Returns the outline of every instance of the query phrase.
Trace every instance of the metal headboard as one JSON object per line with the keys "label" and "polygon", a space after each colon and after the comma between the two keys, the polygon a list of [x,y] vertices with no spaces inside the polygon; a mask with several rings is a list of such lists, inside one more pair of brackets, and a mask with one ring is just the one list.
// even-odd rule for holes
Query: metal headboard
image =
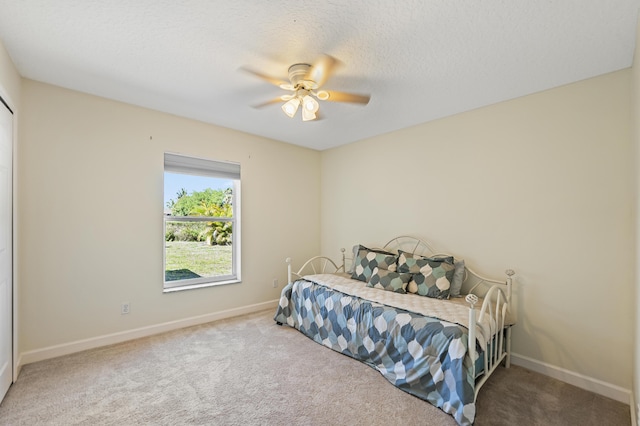
{"label": "metal headboard", "polygon": [[[400,250],[414,254],[438,258],[452,256],[457,259],[458,257],[452,254],[437,251],[431,244],[421,239],[410,236],[404,235],[393,238],[383,246],[384,250],[397,252]],[[498,284],[505,285],[507,282],[486,277],[476,272],[465,265],[465,273],[463,279],[463,285],[469,281],[472,287],[467,290],[467,293],[472,293],[480,288],[481,285],[486,284],[490,286],[494,284]],[[509,302],[511,299],[511,286],[507,285],[507,292],[506,297]],[[505,272],[507,273],[509,282],[513,271],[509,270]]]}

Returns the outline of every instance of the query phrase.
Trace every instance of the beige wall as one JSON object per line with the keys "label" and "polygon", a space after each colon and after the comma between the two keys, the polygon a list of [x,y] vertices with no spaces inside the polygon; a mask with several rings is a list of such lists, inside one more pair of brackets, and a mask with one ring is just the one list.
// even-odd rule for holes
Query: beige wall
{"label": "beige wall", "polygon": [[633,292],[632,180],[629,96],[631,71],[625,70],[354,143],[322,153],[321,239],[323,254],[335,255],[340,247],[350,247],[356,243],[379,245],[396,235],[409,234],[430,240],[437,248],[464,257],[478,272],[499,277],[506,268],[516,269],[515,296],[518,323],[514,330],[513,351],[521,355],[629,389],[632,375],[632,344]]}
{"label": "beige wall", "polygon": [[[277,299],[286,279],[285,257],[292,255],[308,258],[319,250],[319,181],[320,154],[315,151],[35,82],[24,79],[22,102],[20,176],[20,324],[21,352],[184,318],[192,317]],[[163,154],[166,150],[200,157],[240,162],[242,170],[242,283],[166,294],[162,293],[163,207]],[[125,301],[131,302],[131,314],[120,315],[120,304]],[[280,279],[280,288],[272,288],[273,278]]]}
{"label": "beige wall", "polygon": [[635,225],[635,331],[634,341],[635,343],[634,350],[634,378],[633,395],[635,400],[632,404],[637,417],[640,417],[640,313],[639,309],[640,305],[640,250],[638,249],[640,242],[640,133],[640,119],[638,119],[640,112],[640,26],[636,27],[636,42],[633,66],[632,69],[632,123],[633,141],[635,153],[633,157],[635,167],[634,168],[635,191],[634,196],[635,203],[634,207]]}

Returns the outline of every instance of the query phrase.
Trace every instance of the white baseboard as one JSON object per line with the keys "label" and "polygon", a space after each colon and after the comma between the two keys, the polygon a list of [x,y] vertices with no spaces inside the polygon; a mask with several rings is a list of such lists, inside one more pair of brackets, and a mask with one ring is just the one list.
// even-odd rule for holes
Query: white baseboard
{"label": "white baseboard", "polygon": [[590,377],[521,355],[512,352],[511,360],[513,364],[517,365],[536,372],[556,379],[575,386],[598,394],[626,404],[630,404],[631,398],[631,390]]}
{"label": "white baseboard", "polygon": [[640,402],[637,403],[637,407],[635,401],[634,394],[632,391],[630,394],[630,406],[631,416],[632,426],[638,426],[637,420],[638,413],[640,413]]}
{"label": "white baseboard", "polygon": [[207,314],[163,323],[115,333],[95,337],[52,346],[21,353],[18,362],[18,372],[25,365],[31,363],[86,350],[118,343],[149,336],[173,330],[206,323],[210,322],[269,309],[276,309],[279,300],[274,300],[251,305]]}

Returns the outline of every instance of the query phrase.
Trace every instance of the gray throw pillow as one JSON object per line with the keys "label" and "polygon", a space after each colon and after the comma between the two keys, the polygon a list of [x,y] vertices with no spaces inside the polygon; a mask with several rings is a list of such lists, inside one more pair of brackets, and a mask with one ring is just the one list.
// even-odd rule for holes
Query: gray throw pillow
{"label": "gray throw pillow", "polygon": [[465,264],[464,260],[454,260],[454,264],[455,268],[450,290],[450,297],[456,297],[460,296],[461,288],[463,283],[465,270]]}

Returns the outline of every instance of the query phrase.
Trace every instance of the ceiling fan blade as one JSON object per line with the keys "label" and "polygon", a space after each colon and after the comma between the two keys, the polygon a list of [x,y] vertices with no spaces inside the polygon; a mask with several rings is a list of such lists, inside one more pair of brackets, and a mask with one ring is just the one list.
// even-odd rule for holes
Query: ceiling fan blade
{"label": "ceiling fan blade", "polygon": [[363,104],[367,105],[371,97],[368,95],[364,95],[347,93],[343,92],[333,91],[324,91],[329,97],[321,99],[324,100],[334,102],[346,102]]}
{"label": "ceiling fan blade", "polygon": [[255,76],[264,80],[270,83],[279,87],[283,85],[290,85],[290,83],[288,82],[262,73],[245,67],[241,67],[240,69]]}
{"label": "ceiling fan blade", "polygon": [[335,68],[339,63],[339,61],[331,56],[325,54],[321,56],[312,64],[304,78],[305,81],[314,81],[317,85],[315,88],[321,87],[327,80],[332,74]]}
{"label": "ceiling fan blade", "polygon": [[278,97],[256,105],[252,105],[252,107],[257,109],[265,107],[274,104],[279,103],[290,100],[293,96],[294,95],[283,95]]}

